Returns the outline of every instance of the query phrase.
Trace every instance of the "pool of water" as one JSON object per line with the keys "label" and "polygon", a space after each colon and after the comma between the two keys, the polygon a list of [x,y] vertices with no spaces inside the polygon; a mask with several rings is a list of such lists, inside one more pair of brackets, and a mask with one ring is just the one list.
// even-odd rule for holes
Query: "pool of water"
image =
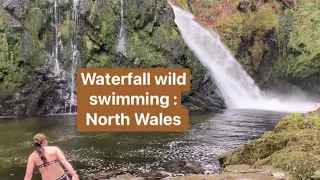
{"label": "pool of water", "polygon": [[[81,133],[76,131],[76,116],[53,116],[29,118],[10,120],[0,119],[0,175],[2,180],[17,179],[23,179],[28,155],[33,152],[32,141],[33,135],[39,132],[45,133],[50,139],[50,144],[60,147],[80,175],[99,171],[111,168],[118,168],[135,167],[145,171],[152,169],[164,167],[168,160],[177,159],[184,159],[193,160],[199,162],[208,173],[216,172],[219,168],[218,155],[223,152],[231,149],[248,142],[248,140],[259,138],[266,131],[272,130],[278,122],[285,114],[276,112],[267,111],[245,110],[225,110],[224,112],[215,114],[211,113],[203,113],[190,115],[190,122],[189,131],[184,133]],[[41,179],[36,168],[33,179]]]}

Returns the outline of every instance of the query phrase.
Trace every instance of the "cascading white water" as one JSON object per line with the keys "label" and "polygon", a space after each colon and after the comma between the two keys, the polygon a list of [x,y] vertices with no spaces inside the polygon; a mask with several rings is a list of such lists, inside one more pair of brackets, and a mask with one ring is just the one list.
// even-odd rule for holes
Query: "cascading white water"
{"label": "cascading white water", "polygon": [[[75,91],[76,93],[76,71],[80,64],[81,59],[80,58],[80,53],[78,50],[74,39],[70,37],[70,39],[65,47],[63,45],[62,40],[59,33],[60,21],[59,8],[57,0],[54,0],[54,23],[55,35],[55,42],[52,53],[48,55],[47,62],[52,66],[52,70],[56,75],[58,80],[62,80],[67,83],[67,87],[60,92],[61,99],[65,101],[65,105],[62,107],[59,105],[54,109],[52,113],[63,111],[63,112],[74,113],[76,112],[77,97]],[[73,24],[70,25],[76,28],[79,23],[79,10],[80,4],[83,0],[73,0],[72,16]],[[59,54],[66,54],[70,59],[70,63],[64,63],[64,64],[59,61],[60,57]],[[65,64],[71,64],[68,69]],[[65,70],[69,69],[71,70]]]}
{"label": "cascading white water", "polygon": [[75,92],[76,88],[76,71],[79,65],[80,61],[80,53],[78,50],[76,45],[71,41],[72,53],[72,62],[70,76],[71,81],[69,81],[70,96],[69,101],[69,113],[72,113],[77,111],[72,108],[77,106],[77,97]]}
{"label": "cascading white water", "polygon": [[124,15],[123,4],[124,3],[123,0],[121,0],[121,24],[119,33],[118,38],[117,51],[123,53],[121,54],[126,55],[125,39],[125,34],[124,24],[124,20],[123,13]]}
{"label": "cascading white water", "polygon": [[223,44],[220,39],[217,33],[206,29],[194,21],[194,15],[189,12],[172,5],[176,17],[175,21],[180,30],[185,41],[190,48],[195,54],[205,67],[207,67],[220,90],[229,109],[258,109],[289,112],[305,112],[313,110],[317,108],[317,104],[310,102],[286,102],[266,97],[255,84],[253,80],[245,71],[235,58],[231,54]]}
{"label": "cascading white water", "polygon": [[58,8],[57,0],[55,0],[54,3],[54,18],[55,38],[55,44],[54,48],[53,57],[50,59],[54,59],[53,60],[54,73],[58,76],[60,76],[61,71],[60,68],[60,64],[58,60],[58,56],[59,50],[58,51],[60,41],[58,40],[60,39],[59,36],[60,36],[58,30],[59,27]]}
{"label": "cascading white water", "polygon": [[78,25],[79,21],[79,11],[78,13],[80,2],[82,1],[78,0],[73,0],[72,16],[74,23],[75,21],[76,26]]}
{"label": "cascading white water", "polygon": [[[69,100],[68,105],[69,103],[69,113],[74,113],[76,112],[77,100],[77,96],[75,92],[76,90],[76,71],[79,66],[80,60],[80,53],[77,48],[76,43],[75,45],[72,39],[71,40],[71,66],[69,74],[68,86],[69,92],[70,90]],[[72,11],[73,17],[72,17],[74,24],[75,29],[78,25],[80,21],[79,18],[79,11],[80,3],[83,1],[79,0],[73,0],[73,6]]]}

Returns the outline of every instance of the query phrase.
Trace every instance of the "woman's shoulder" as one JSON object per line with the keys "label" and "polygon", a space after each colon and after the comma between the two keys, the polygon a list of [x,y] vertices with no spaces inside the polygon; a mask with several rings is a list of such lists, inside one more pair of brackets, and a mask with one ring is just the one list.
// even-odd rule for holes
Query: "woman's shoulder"
{"label": "woman's shoulder", "polygon": [[56,146],[46,146],[45,149],[56,151],[56,150],[60,150],[60,148]]}
{"label": "woman's shoulder", "polygon": [[29,155],[29,159],[33,159],[33,158],[37,157],[38,153],[37,155],[36,151],[34,151]]}

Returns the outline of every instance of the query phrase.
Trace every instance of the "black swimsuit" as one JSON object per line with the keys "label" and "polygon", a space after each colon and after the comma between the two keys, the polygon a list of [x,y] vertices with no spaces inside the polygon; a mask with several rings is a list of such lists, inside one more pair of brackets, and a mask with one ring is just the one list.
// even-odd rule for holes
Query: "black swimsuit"
{"label": "black swimsuit", "polygon": [[[38,168],[40,168],[51,165],[52,164],[57,163],[60,161],[58,160],[53,160],[51,161],[50,161],[47,163],[39,165]],[[59,178],[56,180],[67,180],[67,176],[66,173],[64,174]]]}
{"label": "black swimsuit", "polygon": [[67,180],[67,174],[65,173],[64,175],[57,179],[58,180]]}
{"label": "black swimsuit", "polygon": [[49,162],[38,166],[38,168],[40,168],[51,165],[52,164],[57,163],[60,161],[58,160],[51,160],[53,161],[49,161]]}

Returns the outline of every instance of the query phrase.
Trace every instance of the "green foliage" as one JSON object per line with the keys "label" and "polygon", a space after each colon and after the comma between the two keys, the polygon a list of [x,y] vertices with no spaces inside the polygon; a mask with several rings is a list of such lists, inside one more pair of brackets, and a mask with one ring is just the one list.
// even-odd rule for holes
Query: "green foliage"
{"label": "green foliage", "polygon": [[175,5],[176,5],[183,9],[189,9],[187,1],[189,0],[175,0],[174,3],[175,1]]}
{"label": "green foliage", "polygon": [[313,1],[304,0],[300,0],[295,10],[289,12],[293,19],[292,27],[288,38],[288,42],[286,47],[284,55],[277,65],[279,72],[280,76],[288,77],[305,77],[316,74],[320,73],[320,63],[319,65],[320,57],[320,10],[318,7],[320,6],[319,2]]}
{"label": "green foliage", "polygon": [[84,1],[85,3],[83,6],[84,10],[85,10],[89,12],[90,12],[89,19],[90,23],[93,23],[95,12],[95,7],[96,9],[95,2],[94,0],[87,0],[89,1]]}
{"label": "green foliage", "polygon": [[165,42],[169,39],[169,35],[167,31],[164,27],[160,26],[155,29],[152,36],[151,37],[149,32],[152,27],[152,25],[150,22],[144,29],[138,30],[138,31],[134,33],[132,37],[128,38],[128,57],[134,58],[135,59],[139,59],[139,63],[141,67],[159,66],[163,66],[163,67],[167,66],[167,60],[163,54],[164,52],[164,48]]}
{"label": "green foliage", "polygon": [[202,7],[205,8],[209,8],[213,7],[216,2],[216,0],[203,0],[202,3]]}
{"label": "green foliage", "polygon": [[76,34],[76,29],[77,31],[76,27],[71,18],[71,12],[67,12],[66,15],[65,19],[63,23],[59,28],[60,36],[62,40],[63,44],[69,43],[67,42],[71,39],[69,38],[75,39],[74,35]]}
{"label": "green foliage", "polygon": [[20,81],[21,75],[21,70],[18,66],[18,63],[21,58],[20,45],[21,40],[21,36],[20,32],[12,30],[0,34],[0,42],[1,40],[0,47],[0,89],[7,91],[10,91],[16,87]]}
{"label": "green foliage", "polygon": [[240,58],[237,59],[246,71],[251,75],[253,74],[252,60],[251,57],[247,56]]}
{"label": "green foliage", "polygon": [[244,16],[239,13],[237,13],[229,17],[224,21],[217,22],[217,29],[219,33],[223,35],[223,39],[227,46],[228,47],[229,47],[234,54],[236,53],[239,47],[241,41],[241,37],[246,35],[245,34],[244,31],[243,33],[245,19]]}
{"label": "green foliage", "polygon": [[113,67],[111,61],[114,57],[109,55],[106,53],[102,53],[95,55],[92,60],[87,63],[86,67],[89,68],[109,68]]}
{"label": "green foliage", "polygon": [[26,27],[29,31],[31,36],[30,41],[30,50],[29,54],[28,59],[30,59],[30,63],[32,67],[39,66],[37,65],[41,65],[44,63],[44,59],[42,56],[42,52],[40,46],[40,42],[38,38],[40,30],[44,25],[45,21],[45,17],[43,14],[43,13],[40,8],[32,8],[28,13],[26,19],[24,23]]}
{"label": "green foliage", "polygon": [[40,8],[34,8],[30,10],[29,11],[26,18],[25,25],[28,30],[29,30],[32,35],[38,35],[39,31],[42,27],[44,24],[44,16]]}
{"label": "green foliage", "polygon": [[108,9],[110,10],[103,9],[99,16],[100,16],[102,22],[101,33],[101,37],[103,41],[106,45],[110,45],[115,44],[117,36],[118,30],[117,32],[118,21],[119,23],[118,18],[113,12],[111,8]]}
{"label": "green foliage", "polygon": [[97,4],[92,1],[88,1],[86,5],[86,7],[91,9],[90,12],[90,23],[98,32],[94,33],[98,39],[95,40],[104,45],[105,50],[109,51],[109,52],[113,51],[117,39],[119,20],[119,18],[113,9],[116,2],[114,1],[109,1],[101,2],[100,6],[103,6],[101,7],[97,7]]}
{"label": "green foliage", "polygon": [[4,24],[3,19],[0,15],[0,26]]}
{"label": "green foliage", "polygon": [[238,12],[229,17],[225,20],[221,20],[217,22],[217,29],[220,34],[222,34],[224,42],[226,42],[226,44],[231,50],[234,54],[238,51],[241,40],[241,38],[248,38],[255,32],[261,31],[262,32],[266,32],[279,26],[279,16],[274,11],[271,4],[261,5],[257,11],[246,13],[246,14]]}
{"label": "green foliage", "polygon": [[132,3],[131,2],[130,7],[127,8],[125,12],[125,17],[126,17],[125,21],[126,26],[130,26],[127,28],[133,30],[135,28],[140,26],[142,19],[140,18],[142,17],[138,18],[140,13],[141,13],[137,3]]}

